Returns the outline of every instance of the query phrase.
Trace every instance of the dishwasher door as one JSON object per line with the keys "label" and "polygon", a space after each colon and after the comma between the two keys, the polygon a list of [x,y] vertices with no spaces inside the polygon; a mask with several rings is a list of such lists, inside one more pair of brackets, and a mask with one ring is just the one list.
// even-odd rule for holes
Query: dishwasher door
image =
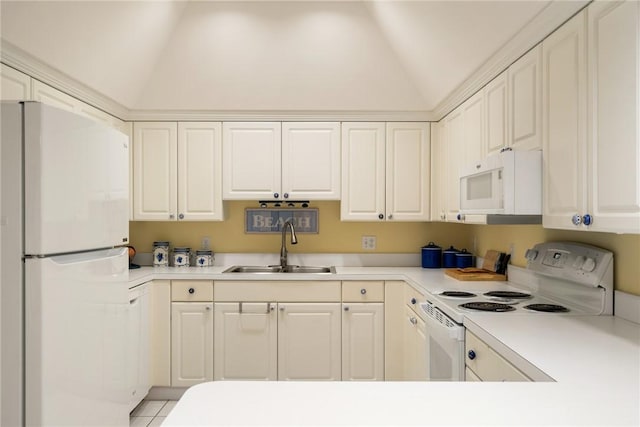
{"label": "dishwasher door", "polygon": [[428,301],[421,304],[421,308],[425,314],[426,336],[427,380],[432,381],[464,381],[464,344],[465,328],[453,321],[432,304]]}

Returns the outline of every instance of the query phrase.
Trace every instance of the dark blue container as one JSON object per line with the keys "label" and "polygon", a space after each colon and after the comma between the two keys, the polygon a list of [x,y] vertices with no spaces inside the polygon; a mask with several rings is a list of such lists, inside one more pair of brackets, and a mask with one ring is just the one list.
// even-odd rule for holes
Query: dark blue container
{"label": "dark blue container", "polygon": [[456,254],[461,252],[452,246],[450,246],[450,248],[443,251],[442,260],[442,266],[445,268],[456,268]]}
{"label": "dark blue container", "polygon": [[434,242],[429,242],[428,245],[421,248],[422,252],[422,268],[441,268],[442,251],[441,247],[437,246]]}
{"label": "dark blue container", "polygon": [[456,266],[457,268],[461,268],[472,267],[473,265],[473,255],[470,253],[465,250],[467,249],[463,249],[455,255],[456,259]]}

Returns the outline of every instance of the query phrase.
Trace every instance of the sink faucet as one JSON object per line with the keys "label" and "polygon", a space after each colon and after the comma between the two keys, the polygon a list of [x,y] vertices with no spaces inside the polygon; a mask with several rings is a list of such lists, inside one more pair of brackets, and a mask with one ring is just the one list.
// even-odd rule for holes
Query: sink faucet
{"label": "sink faucet", "polygon": [[286,269],[287,265],[287,258],[286,237],[286,233],[288,227],[290,229],[291,237],[291,244],[297,244],[297,239],[294,228],[293,224],[291,220],[287,220],[282,227],[282,242],[280,256],[280,263],[282,270]]}

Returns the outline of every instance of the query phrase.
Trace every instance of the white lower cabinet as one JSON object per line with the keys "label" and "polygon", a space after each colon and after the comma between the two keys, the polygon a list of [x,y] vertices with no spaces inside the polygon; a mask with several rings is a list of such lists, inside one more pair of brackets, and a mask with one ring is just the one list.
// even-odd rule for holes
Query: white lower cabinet
{"label": "white lower cabinet", "polygon": [[129,290],[128,336],[129,340],[128,351],[128,376],[131,394],[130,398],[129,411],[133,410],[144,398],[147,394],[150,388],[149,369],[149,331],[150,327],[149,322],[149,284],[145,283]]}
{"label": "white lower cabinet", "polygon": [[277,338],[277,317],[274,303],[230,303],[214,303],[214,380],[277,380],[278,357]]}
{"label": "white lower cabinet", "polygon": [[423,302],[424,298],[421,294],[413,289],[410,285],[405,284],[405,302],[402,335],[403,333],[404,361],[403,365],[404,369],[403,374],[403,379],[411,381],[425,381],[427,377],[426,331],[426,325],[424,321],[421,317],[419,303]]}
{"label": "white lower cabinet", "polygon": [[342,324],[342,381],[353,380],[359,381],[368,380],[384,380],[384,303],[343,303]]}
{"label": "white lower cabinet", "polygon": [[149,308],[150,340],[149,363],[149,368],[150,382],[151,386],[167,387],[171,386],[171,282],[168,280],[154,280],[148,284],[150,293]]}
{"label": "white lower cabinet", "polygon": [[466,381],[533,381],[500,355],[483,341],[475,335],[467,330],[465,335],[466,373]]}
{"label": "white lower cabinet", "polygon": [[171,336],[172,346],[171,356],[172,360],[171,383],[172,387],[187,387],[213,379],[213,303],[189,303],[172,303],[172,332]]}
{"label": "white lower cabinet", "polygon": [[278,303],[278,380],[341,380],[341,326],[340,303]]}

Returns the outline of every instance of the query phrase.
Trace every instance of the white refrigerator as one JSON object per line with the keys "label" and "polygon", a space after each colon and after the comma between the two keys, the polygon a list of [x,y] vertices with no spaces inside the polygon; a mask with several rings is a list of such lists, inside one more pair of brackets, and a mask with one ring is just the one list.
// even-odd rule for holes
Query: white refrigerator
{"label": "white refrigerator", "polygon": [[84,117],[35,102],[5,102],[0,105],[1,129],[1,289],[1,399],[0,426],[33,426],[75,425],[128,426],[129,393],[127,377],[128,250],[122,246],[128,244],[129,139],[126,135]]}

